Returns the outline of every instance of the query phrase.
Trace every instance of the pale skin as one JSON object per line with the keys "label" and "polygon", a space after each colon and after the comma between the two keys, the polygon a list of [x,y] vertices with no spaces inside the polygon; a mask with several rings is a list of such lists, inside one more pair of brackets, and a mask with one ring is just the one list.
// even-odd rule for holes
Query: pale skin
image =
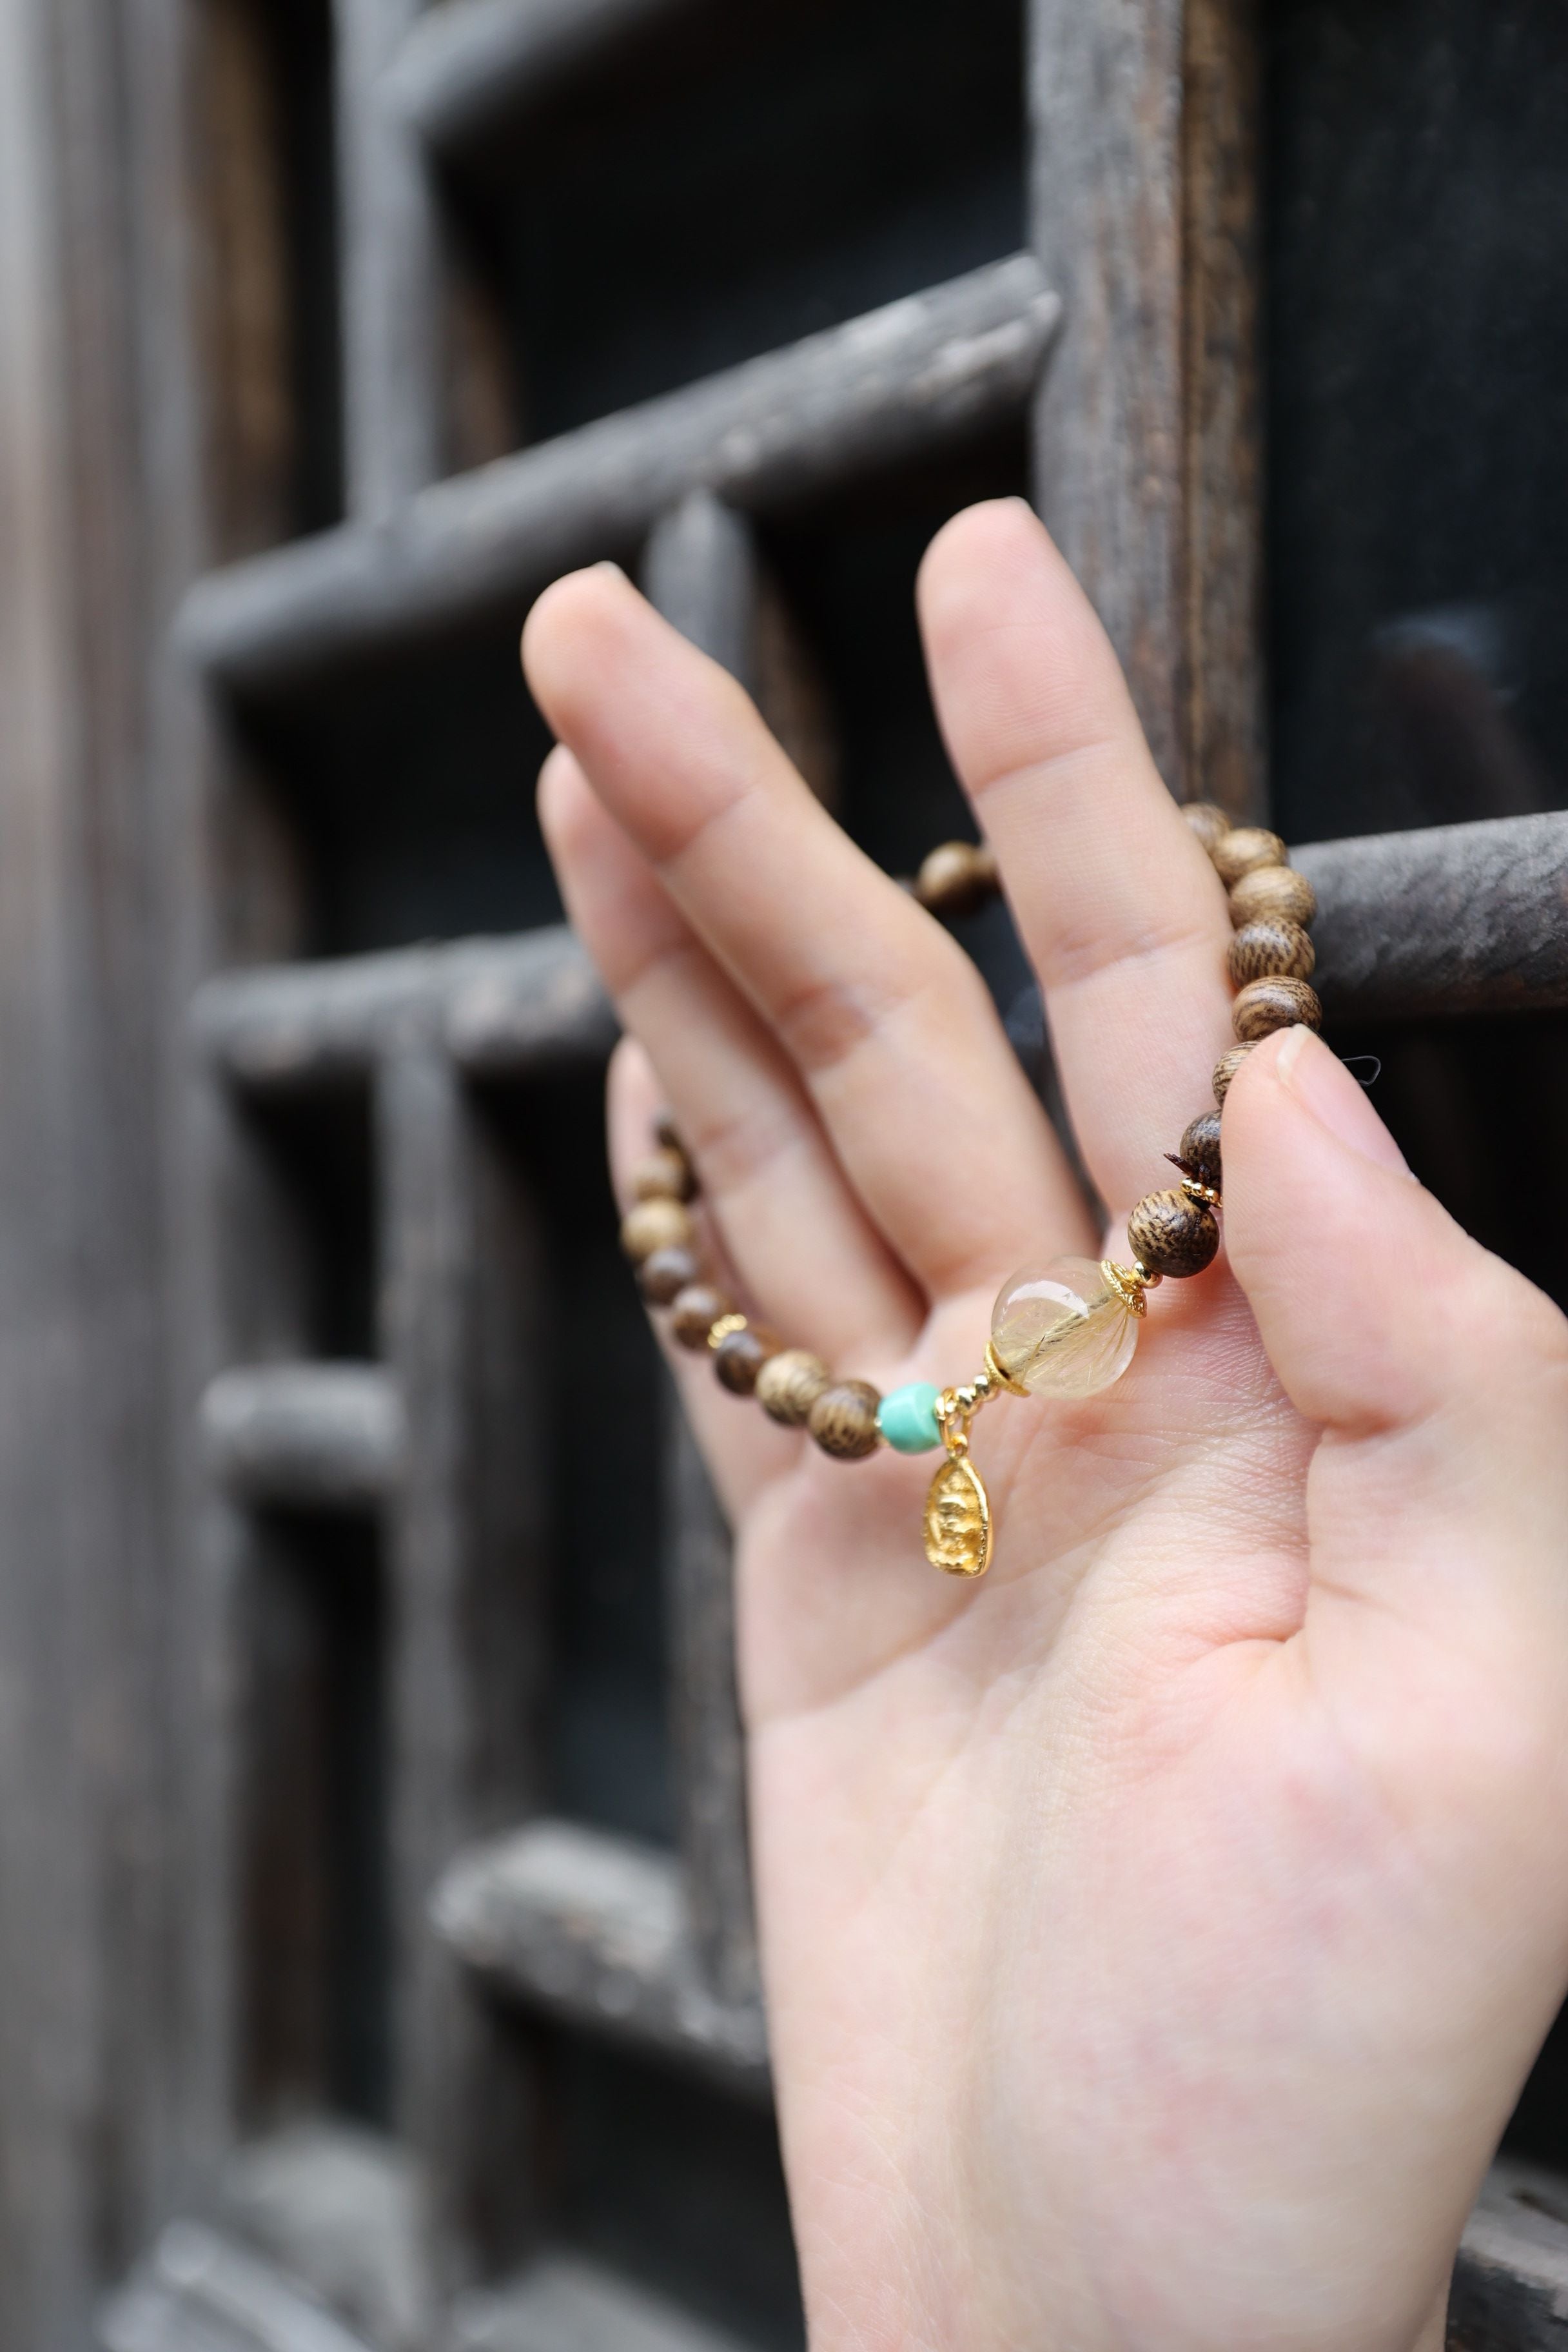
{"label": "pale skin", "polygon": [[[1568,1976],[1568,1324],[1413,1181],[1371,1102],[1320,1041],[1293,1029],[1250,1056],[1224,1109],[1226,1259],[1205,1276],[1156,1292],[1131,1371],[1086,1405],[1000,1402],[975,1426],[1001,1528],[990,1577],[967,1587],[930,1570],[918,1532],[930,1460],[833,1464],[674,1353],[687,1407],[734,1526],[755,1870],[783,2142],[814,2352],[1437,2352],[1462,2222]],[[536,606],[523,641],[528,678],[559,742],[540,782],[542,818],[569,908],[626,1021],[611,1086],[612,1160],[623,1187],[659,1107],[672,1108],[701,1171],[709,1249],[758,1318],[880,1388],[973,1375],[999,1285],[1028,1260],[1104,1246],[972,969],[955,942],[864,858],[811,797],[739,688],[663,625],[616,572],[562,581]],[[1056,1058],[1084,1160],[1117,1218],[1154,1188],[1230,1037],[1225,894],[1151,764],[1112,653],[1073,578],[1026,508],[1003,501],[960,516],[927,556],[919,606],[939,719],[1046,993]]]}

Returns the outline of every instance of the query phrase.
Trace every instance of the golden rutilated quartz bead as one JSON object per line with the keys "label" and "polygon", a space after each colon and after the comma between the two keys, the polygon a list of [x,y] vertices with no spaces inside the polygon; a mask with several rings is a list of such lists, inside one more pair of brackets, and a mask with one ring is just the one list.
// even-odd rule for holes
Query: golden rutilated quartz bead
{"label": "golden rutilated quartz bead", "polygon": [[1246,875],[1257,869],[1287,865],[1289,849],[1280,836],[1268,830],[1252,827],[1239,827],[1231,829],[1210,853],[1216,870],[1228,887],[1232,887]]}
{"label": "golden rutilated quartz bead", "polygon": [[1273,920],[1295,923],[1307,929],[1316,918],[1318,907],[1315,890],[1306,877],[1287,866],[1260,866],[1243,876],[1229,891],[1229,905],[1233,923],[1237,930],[1253,922]]}
{"label": "golden rutilated quartz bead", "polygon": [[1310,980],[1315,968],[1316,955],[1310,937],[1300,925],[1270,919],[1251,923],[1234,932],[1227,951],[1227,967],[1232,983],[1239,989],[1258,979],[1276,976]]}
{"label": "golden rutilated quartz bead", "polygon": [[687,1210],[677,1201],[660,1198],[640,1201],[627,1213],[620,1228],[620,1244],[626,1256],[637,1265],[660,1250],[691,1247],[695,1230]]}
{"label": "golden rutilated quartz bead", "polygon": [[1303,981],[1280,977],[1258,980],[1242,990],[1233,1004],[1233,1030],[1239,1043],[1255,1043],[1280,1029],[1301,1024],[1316,1031],[1321,1027],[1321,1004],[1314,991]]}
{"label": "golden rutilated quartz bead", "polygon": [[1005,1377],[1032,1394],[1067,1400],[1086,1398],[1107,1389],[1121,1377],[1137,1349],[1138,1316],[1128,1293],[1110,1282],[1100,1263],[1068,1256],[1039,1263],[1015,1275],[997,1297],[992,1317],[992,1347]]}
{"label": "golden rutilated quartz bead", "polygon": [[817,1398],[833,1383],[831,1370],[819,1358],[805,1349],[785,1349],[771,1358],[759,1370],[754,1393],[768,1416],[782,1426],[804,1429]]}

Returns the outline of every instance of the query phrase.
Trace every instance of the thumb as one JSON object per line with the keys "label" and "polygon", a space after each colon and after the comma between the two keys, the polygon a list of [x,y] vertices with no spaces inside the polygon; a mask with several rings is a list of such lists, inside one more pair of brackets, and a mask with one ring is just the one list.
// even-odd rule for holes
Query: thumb
{"label": "thumb", "polygon": [[1267,1040],[1242,1065],[1224,1104],[1223,1149],[1227,1251],[1279,1379],[1299,1412],[1344,1442],[1314,1476],[1315,1503],[1343,1508],[1335,1570],[1375,1584],[1385,1601],[1395,1558],[1427,1586],[1446,1558],[1459,1574],[1467,1549],[1498,1571],[1500,1552],[1558,1558],[1564,1496],[1562,1463],[1568,1429],[1568,1323],[1533,1286],[1475,1243],[1409,1172],[1392,1137],[1356,1082],[1312,1033],[1299,1027]]}

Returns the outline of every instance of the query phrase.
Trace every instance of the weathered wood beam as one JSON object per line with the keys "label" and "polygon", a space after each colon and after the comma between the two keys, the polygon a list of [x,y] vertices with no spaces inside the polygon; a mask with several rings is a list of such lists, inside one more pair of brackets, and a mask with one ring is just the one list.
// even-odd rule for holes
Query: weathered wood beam
{"label": "weathered wood beam", "polygon": [[940,446],[1023,412],[1058,320],[1059,305],[1030,257],[1016,256],[607,420],[426,489],[377,528],[345,527],[210,575],[187,599],[177,631],[181,647],[221,686],[249,696],[280,693],[308,678],[487,617],[514,613],[562,570],[601,557],[631,557],[659,516],[700,488],[751,512],[783,507]]}
{"label": "weathered wood beam", "polygon": [[1568,814],[1557,813],[1379,835],[1301,848],[1294,858],[1318,889],[1321,910],[1313,929],[1319,955],[1318,986],[1330,1018],[1370,1021],[1469,1013],[1554,1010],[1568,1006]]}
{"label": "weathered wood beam", "polygon": [[342,257],[344,461],[350,512],[367,523],[379,520],[436,478],[440,468],[440,352],[436,196],[422,143],[382,88],[389,68],[418,19],[421,0],[333,0]]}
{"label": "weathered wood beam", "polygon": [[565,1822],[540,1821],[513,1835],[458,1856],[442,1880],[432,1906],[437,1930],[455,1953],[499,1990],[588,2031],[681,2061],[742,2093],[763,2097],[768,2086],[765,2029],[760,2007],[722,2004],[709,1990],[697,1959],[682,1870],[676,1857]]}
{"label": "weathered wood beam", "polygon": [[386,1373],[374,1365],[305,1362],[233,1370],[219,1375],[206,1389],[200,1409],[202,1436],[211,1473],[232,1496],[249,1504],[301,1508],[361,1509],[375,1506],[394,1489],[401,1468],[405,1432],[401,1403]]}
{"label": "weathered wood beam", "polygon": [[1568,2181],[1532,2168],[1504,2161],[1493,2168],[1467,2229],[1454,2275],[1448,2316],[1447,2352],[1568,2352]]}
{"label": "weathered wood beam", "polygon": [[99,2341],[108,2352],[373,2352],[368,2341],[342,2324],[315,2297],[279,2269],[201,2223],[177,2221],[162,2232],[146,2262],[102,2311]]}
{"label": "weathered wood beam", "polygon": [[433,151],[448,156],[500,130],[519,109],[535,101],[599,57],[611,53],[625,37],[690,5],[690,0],[447,0],[447,5],[426,12],[405,42],[384,85],[386,100]]}
{"label": "weathered wood beam", "polygon": [[[761,1998],[747,1831],[743,1743],[736,1686],[733,1566],[730,1536],[690,1432],[671,1393],[666,1410],[664,1570],[671,1657],[671,1702],[679,1776],[680,1826],[693,1949],[709,1990],[725,2005],[756,2006]],[[663,517],[648,538],[643,582],[652,602],[677,628],[749,687],[755,684],[760,581],[754,538],[746,520],[700,490]]]}
{"label": "weathered wood beam", "polygon": [[614,1041],[616,1026],[601,985],[572,934],[563,928],[548,928],[513,939],[392,952],[317,965],[282,965],[226,974],[208,982],[195,998],[191,1021],[199,1047],[230,1081],[255,1094],[334,1087],[363,1079],[407,1024],[431,1006],[438,1007],[447,1048],[470,1075],[526,1075],[605,1056]]}
{"label": "weathered wood beam", "polygon": [[645,2289],[567,2254],[550,2254],[540,2260],[521,2278],[493,2292],[470,2295],[458,2305],[447,2341],[452,2352],[744,2352],[739,2342]]}

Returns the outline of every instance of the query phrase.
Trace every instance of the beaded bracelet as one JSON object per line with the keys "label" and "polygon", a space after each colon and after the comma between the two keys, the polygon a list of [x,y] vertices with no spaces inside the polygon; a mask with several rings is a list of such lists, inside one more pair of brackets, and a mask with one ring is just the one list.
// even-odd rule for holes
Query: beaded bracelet
{"label": "beaded bracelet", "polygon": [[[805,1432],[831,1459],[860,1461],[884,1444],[903,1454],[945,1449],[924,1508],[924,1546],[931,1564],[954,1577],[979,1578],[990,1565],[994,1529],[989,1496],[970,1456],[970,1426],[979,1411],[1001,1393],[1080,1401],[1110,1388],[1131,1364],[1150,1289],[1206,1270],[1218,1252],[1222,1177],[1220,1108],[1240,1062],[1270,1033],[1300,1023],[1318,1030],[1322,1010],[1310,982],[1316,956],[1308,929],[1318,909],[1311,884],[1289,867],[1285,844],[1271,831],[1233,826],[1222,810],[1194,803],[1183,811],[1227,887],[1234,929],[1227,967],[1238,992],[1232,1013],[1236,1042],[1213,1073],[1214,1108],[1192,1120],[1171,1159],[1182,1182],[1142,1199],[1127,1220],[1131,1265],[1065,1256],[1021,1269],[1003,1288],[994,1307],[984,1369],[968,1383],[942,1391],[921,1382],[883,1396],[867,1381],[837,1378],[818,1358],[758,1327],[701,1274],[690,1207],[699,1191],[695,1171],[671,1119],[658,1121],[658,1150],[633,1171],[634,1201],[620,1233],[647,1304],[669,1310],[671,1336],[685,1349],[710,1351],[718,1381],[736,1397],[754,1397],[776,1423]],[[955,842],[932,851],[910,889],[928,910],[947,920],[975,913],[1000,887],[990,849]]]}

